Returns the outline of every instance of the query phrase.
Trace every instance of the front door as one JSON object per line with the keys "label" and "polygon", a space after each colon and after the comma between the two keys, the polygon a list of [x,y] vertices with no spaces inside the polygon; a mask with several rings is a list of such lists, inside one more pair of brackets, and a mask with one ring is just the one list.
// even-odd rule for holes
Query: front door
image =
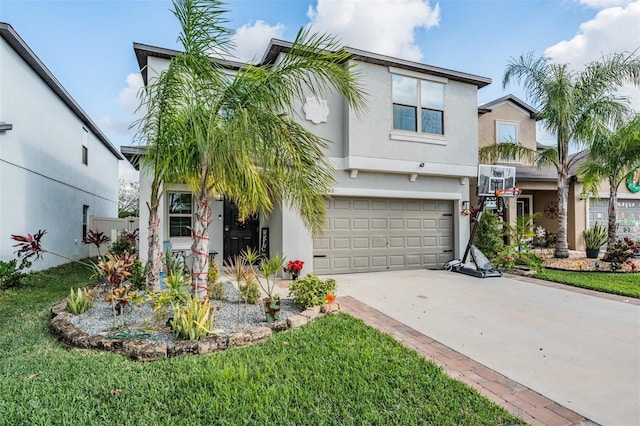
{"label": "front door", "polygon": [[224,231],[223,236],[224,240],[223,249],[223,259],[238,255],[249,247],[257,251],[259,244],[259,219],[257,214],[256,214],[242,221],[238,214],[238,207],[231,201],[225,198],[224,205]]}

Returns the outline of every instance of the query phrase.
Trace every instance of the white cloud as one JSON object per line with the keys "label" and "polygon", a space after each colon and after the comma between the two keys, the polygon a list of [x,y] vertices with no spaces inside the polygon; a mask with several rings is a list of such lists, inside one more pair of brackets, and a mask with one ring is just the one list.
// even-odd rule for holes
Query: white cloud
{"label": "white cloud", "polygon": [[237,29],[235,34],[232,38],[235,48],[233,53],[235,57],[243,61],[260,61],[266,50],[268,44],[272,38],[282,39],[284,34],[285,26],[279,23],[273,26],[261,20],[259,20],[252,24],[246,24]]}
{"label": "white cloud", "polygon": [[423,53],[415,40],[415,31],[421,29],[427,29],[439,25],[440,17],[439,3],[433,9],[428,0],[318,0],[316,7],[310,6],[307,15],[311,20],[311,24],[314,31],[336,34],[344,44],[351,47],[415,61],[421,61]]}
{"label": "white cloud", "polygon": [[579,0],[579,3],[588,7],[596,9],[602,9],[617,6],[623,6],[629,4],[634,0]]}
{"label": "white cloud", "polygon": [[[568,63],[572,69],[581,69],[585,64],[599,59],[603,56],[618,52],[633,52],[640,48],[640,0],[636,0],[623,7],[612,7],[601,10],[595,18],[581,24],[579,32],[570,40],[562,41],[550,47],[545,51],[545,55],[560,63]],[[634,108],[640,111],[640,89],[626,85],[619,93],[630,97]],[[596,0],[581,0],[585,2],[596,2]]]}
{"label": "white cloud", "polygon": [[135,112],[139,104],[139,100],[138,95],[143,86],[143,81],[140,72],[128,74],[126,77],[127,86],[117,95],[117,102],[120,108],[126,113],[133,115]]}

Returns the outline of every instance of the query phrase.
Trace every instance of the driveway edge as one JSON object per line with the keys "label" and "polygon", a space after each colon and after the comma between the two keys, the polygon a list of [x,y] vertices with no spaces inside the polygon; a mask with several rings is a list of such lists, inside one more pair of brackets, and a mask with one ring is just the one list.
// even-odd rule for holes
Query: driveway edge
{"label": "driveway edge", "polygon": [[406,346],[417,351],[421,355],[440,366],[447,375],[474,388],[481,394],[531,424],[543,426],[552,425],[576,426],[599,425],[581,415],[555,402],[527,387],[479,363],[360,301],[350,296],[339,297],[339,300],[343,311],[359,319],[382,332],[390,335]]}

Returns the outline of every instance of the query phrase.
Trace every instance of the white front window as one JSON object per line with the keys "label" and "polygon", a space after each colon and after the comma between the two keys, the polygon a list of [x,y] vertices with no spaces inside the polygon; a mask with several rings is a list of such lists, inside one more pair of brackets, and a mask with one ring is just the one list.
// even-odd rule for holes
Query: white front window
{"label": "white front window", "polygon": [[169,235],[171,237],[190,237],[191,233],[193,213],[192,206],[192,201],[193,197],[190,193],[180,192],[170,192],[167,197],[168,201]]}

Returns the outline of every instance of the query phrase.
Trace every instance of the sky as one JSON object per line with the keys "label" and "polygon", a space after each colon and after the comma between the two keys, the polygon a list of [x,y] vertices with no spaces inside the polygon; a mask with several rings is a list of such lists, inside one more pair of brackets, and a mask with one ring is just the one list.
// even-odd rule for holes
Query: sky
{"label": "sky", "polygon": [[[640,0],[375,0],[230,0],[225,3],[229,28],[233,31],[237,57],[246,60],[261,58],[271,37],[291,41],[300,29],[310,26],[314,31],[335,34],[346,46],[490,78],[494,82],[478,91],[478,103],[483,104],[510,93],[525,101],[529,101],[522,87],[515,83],[502,88],[502,76],[509,60],[531,52],[578,70],[588,63],[611,53],[640,51]],[[69,93],[98,125],[115,146],[132,145],[134,131],[128,128],[135,119],[139,92],[142,82],[133,49],[133,42],[180,50],[178,41],[179,25],[171,12],[172,0],[0,0],[0,21],[11,25]],[[632,106],[640,112],[640,90],[628,87],[621,92],[631,98]],[[121,178],[132,181],[138,177],[124,160],[121,165]],[[538,140],[543,143],[553,143],[549,136],[539,132]]]}

